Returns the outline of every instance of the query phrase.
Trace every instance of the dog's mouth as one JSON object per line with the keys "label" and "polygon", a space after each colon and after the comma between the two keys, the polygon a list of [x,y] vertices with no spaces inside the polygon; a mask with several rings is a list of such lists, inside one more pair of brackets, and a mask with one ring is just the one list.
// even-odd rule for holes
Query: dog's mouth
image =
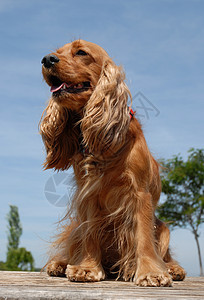
{"label": "dog's mouth", "polygon": [[50,91],[54,94],[52,95],[58,95],[62,93],[79,93],[83,92],[87,90],[91,87],[91,85],[89,81],[87,81],[76,83],[70,83],[72,82],[67,83],[63,82],[58,78],[53,76],[54,77],[50,78],[51,83],[52,83]]}

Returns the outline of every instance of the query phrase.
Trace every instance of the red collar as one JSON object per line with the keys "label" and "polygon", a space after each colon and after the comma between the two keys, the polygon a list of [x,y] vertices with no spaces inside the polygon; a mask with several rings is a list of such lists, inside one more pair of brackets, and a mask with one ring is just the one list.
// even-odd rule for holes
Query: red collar
{"label": "red collar", "polygon": [[130,120],[134,117],[135,113],[131,108],[129,112],[130,118]]}

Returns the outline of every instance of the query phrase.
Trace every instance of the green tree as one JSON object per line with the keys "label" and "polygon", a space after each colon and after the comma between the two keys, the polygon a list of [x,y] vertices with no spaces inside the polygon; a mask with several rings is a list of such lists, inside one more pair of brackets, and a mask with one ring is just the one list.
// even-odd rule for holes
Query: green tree
{"label": "green tree", "polygon": [[7,216],[8,226],[7,225],[8,231],[8,252],[10,248],[17,249],[19,245],[20,236],[22,235],[22,226],[20,222],[20,219],[18,211],[18,207],[13,205],[10,205],[10,210]]}
{"label": "green tree", "polygon": [[34,260],[32,254],[24,248],[19,248],[20,238],[23,232],[19,214],[18,211],[18,207],[13,205],[10,205],[10,210],[7,216],[8,226],[7,225],[8,231],[8,238],[7,255],[7,259],[5,263],[1,262],[0,267],[1,269],[12,270],[22,270],[27,271],[25,270],[33,271],[34,269]]}
{"label": "green tree", "polygon": [[0,262],[0,270],[4,270],[3,271],[7,270],[7,267],[5,262],[1,261]]}
{"label": "green tree", "polygon": [[7,260],[6,264],[7,270],[15,270],[30,271],[34,271],[34,260],[31,253],[24,248],[19,248],[15,249],[11,247],[7,254]]}
{"label": "green tree", "polygon": [[198,253],[200,269],[200,276],[204,276],[203,270],[200,246],[199,241],[200,232],[199,232],[201,224],[204,222],[204,149],[194,149],[190,149],[187,161],[184,161],[180,155],[175,156],[171,159],[162,162],[164,167],[161,175],[162,181],[162,191],[166,196],[166,200],[163,204],[159,206],[157,213],[159,218],[169,223],[170,229],[178,228],[184,228],[188,229],[192,232],[196,242]]}

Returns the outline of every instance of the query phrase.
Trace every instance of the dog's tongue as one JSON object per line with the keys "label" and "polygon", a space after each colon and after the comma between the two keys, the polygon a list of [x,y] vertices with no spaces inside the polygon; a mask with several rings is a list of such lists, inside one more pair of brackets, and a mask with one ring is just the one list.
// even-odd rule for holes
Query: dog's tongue
{"label": "dog's tongue", "polygon": [[65,89],[70,87],[72,85],[65,84],[67,83],[63,83],[59,86],[52,86],[50,90],[52,93],[55,92],[56,92],[61,89]]}
{"label": "dog's tongue", "polygon": [[52,93],[57,91],[61,89],[62,85],[60,86],[52,86],[50,90]]}

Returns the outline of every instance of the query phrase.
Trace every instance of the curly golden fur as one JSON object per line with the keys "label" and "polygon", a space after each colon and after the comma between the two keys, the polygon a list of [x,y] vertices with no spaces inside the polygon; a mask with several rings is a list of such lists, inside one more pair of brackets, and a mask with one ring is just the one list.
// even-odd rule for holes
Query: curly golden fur
{"label": "curly golden fur", "polygon": [[154,159],[148,149],[140,123],[135,117],[130,117],[127,101],[131,94],[125,82],[125,75],[121,67],[116,66],[104,49],[92,43],[81,40],[77,40],[44,57],[42,70],[45,81],[51,86],[52,96],[41,120],[40,130],[47,152],[45,164],[45,169],[65,170],[73,166],[77,188],[72,204],[65,218],[67,221],[54,244],[55,252],[49,261],[47,267],[48,274],[52,276],[65,276],[72,281],[98,281],[115,274],[117,278],[121,277],[125,280],[132,280],[139,286],[171,286],[172,280],[184,280],[185,272],[172,258],[169,251],[169,231],[165,224],[158,220],[154,214],[161,190],[158,164]]}

